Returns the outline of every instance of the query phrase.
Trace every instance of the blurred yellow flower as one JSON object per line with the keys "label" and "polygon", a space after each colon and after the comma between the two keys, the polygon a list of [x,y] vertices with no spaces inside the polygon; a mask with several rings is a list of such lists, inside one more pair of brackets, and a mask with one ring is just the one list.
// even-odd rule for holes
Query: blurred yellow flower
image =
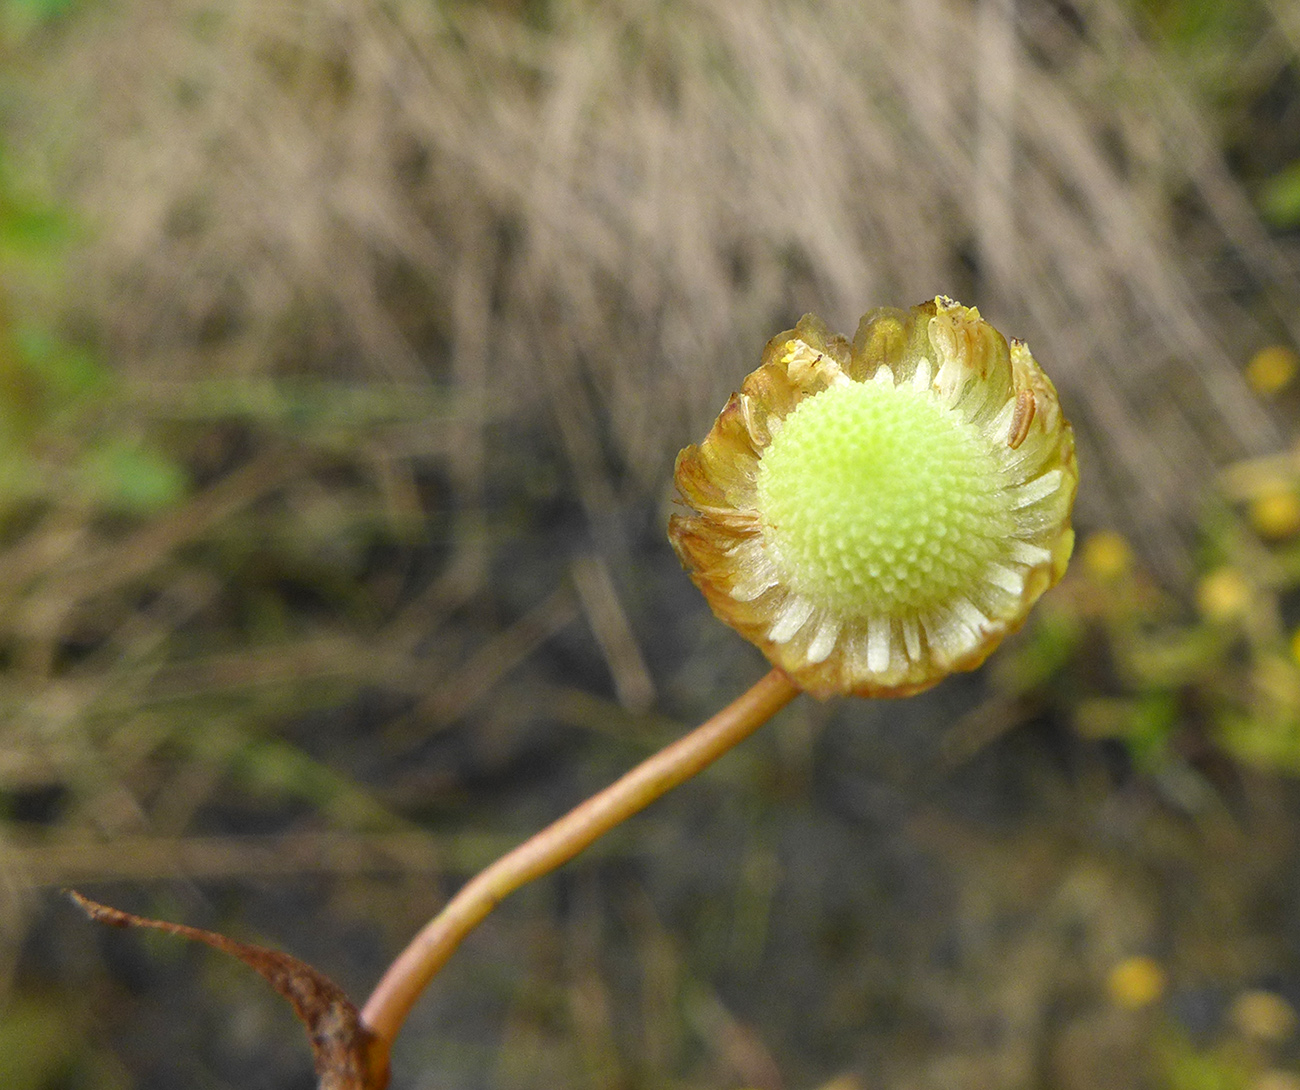
{"label": "blurred yellow flower", "polygon": [[1196,604],[1203,616],[1212,621],[1223,622],[1239,618],[1248,613],[1252,596],[1252,587],[1241,572],[1233,568],[1225,566],[1212,571],[1201,578],[1196,588]]}
{"label": "blurred yellow flower", "polygon": [[1283,390],[1293,379],[1300,364],[1300,359],[1292,349],[1278,344],[1264,348],[1255,353],[1247,365],[1246,377],[1249,384],[1258,394],[1271,395]]}
{"label": "blurred yellow flower", "polygon": [[1297,1026],[1297,1014],[1290,1004],[1275,992],[1261,989],[1253,989],[1244,992],[1236,998],[1231,1009],[1232,1020],[1244,1035],[1264,1041],[1280,1042],[1291,1036]]}
{"label": "blurred yellow flower", "polygon": [[1085,571],[1094,578],[1107,582],[1118,580],[1130,572],[1133,562],[1133,552],[1126,539],[1114,530],[1103,530],[1092,533],[1085,539],[1081,551],[1081,558]]}
{"label": "blurred yellow flower", "polygon": [[1107,979],[1107,990],[1112,1000],[1120,1006],[1130,1009],[1138,1009],[1157,1001],[1164,993],[1166,981],[1164,970],[1154,959],[1146,956],[1134,956],[1121,961],[1112,968]]}
{"label": "blurred yellow flower", "polygon": [[704,442],[681,451],[675,475],[681,501],[691,512],[673,516],[669,533],[679,557],[717,615],[748,638],[802,687],[818,696],[841,694],[902,696],[927,688],[954,670],[975,668],[1025,618],[1031,605],[1064,572],[1074,540],[1069,518],[1078,482],[1073,437],[1053,387],[1022,342],[1008,342],[971,309],[942,297],[907,311],[882,307],[864,316],[852,345],[811,316],[769,342],[761,365],[730,400]]}
{"label": "blurred yellow flower", "polygon": [[1251,524],[1260,536],[1269,540],[1284,540],[1300,532],[1300,499],[1291,487],[1276,487],[1255,498],[1250,504],[1249,515]]}

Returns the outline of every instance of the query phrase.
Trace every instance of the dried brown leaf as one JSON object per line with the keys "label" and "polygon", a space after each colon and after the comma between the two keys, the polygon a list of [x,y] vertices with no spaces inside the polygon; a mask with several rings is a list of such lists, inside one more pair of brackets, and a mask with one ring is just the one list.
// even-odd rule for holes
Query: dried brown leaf
{"label": "dried brown leaf", "polygon": [[384,1090],[388,1082],[387,1062],[373,1035],[361,1022],[358,1010],[336,983],[312,966],[288,954],[235,940],[219,933],[137,915],[95,902],[73,890],[68,895],[93,920],[117,928],[149,928],[203,943],[239,959],[266,979],[291,1005],[306,1028],[314,1056],[319,1090]]}

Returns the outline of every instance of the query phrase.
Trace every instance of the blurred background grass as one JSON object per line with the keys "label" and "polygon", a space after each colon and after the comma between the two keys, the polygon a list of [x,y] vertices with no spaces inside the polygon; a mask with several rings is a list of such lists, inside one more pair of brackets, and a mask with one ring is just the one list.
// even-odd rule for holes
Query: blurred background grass
{"label": "blurred background grass", "polygon": [[758,655],[711,619],[662,540],[675,451],[699,436],[771,336],[811,309],[848,333],[866,308],[952,294],[1031,345],[1055,378],[1081,441],[1080,554],[1071,575],[988,670],[902,704],[800,702],[744,748],[583,858],[504,905],[441,977],[399,1043],[394,1087],[975,1088],[1294,1090],[1300,1083],[1294,1009],[1300,1002],[1300,360],[1300,10],[1289,0],[605,0],[259,0],[2,0],[0,42],[0,1081],[6,1089],[311,1087],[307,1050],[286,1009],[242,968],[167,941],[97,932],[56,896],[60,886],[294,951],[362,997],[393,953],[463,877],[737,694],[764,670]]}

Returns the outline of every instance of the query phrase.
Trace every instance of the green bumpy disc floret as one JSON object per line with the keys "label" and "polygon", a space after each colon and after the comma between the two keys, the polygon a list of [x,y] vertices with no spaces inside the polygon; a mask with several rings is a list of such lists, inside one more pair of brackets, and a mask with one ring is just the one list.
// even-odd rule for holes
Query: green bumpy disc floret
{"label": "green bumpy disc floret", "polygon": [[758,507],[775,554],[773,559],[792,587],[822,605],[859,617],[923,610],[970,591],[1002,553],[1013,524],[1000,464],[980,430],[922,391],[878,381],[837,384],[798,404],[759,461]]}

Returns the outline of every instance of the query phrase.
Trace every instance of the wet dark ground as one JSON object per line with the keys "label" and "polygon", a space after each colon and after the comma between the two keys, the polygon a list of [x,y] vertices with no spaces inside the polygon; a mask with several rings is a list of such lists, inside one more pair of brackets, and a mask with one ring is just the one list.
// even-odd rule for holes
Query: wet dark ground
{"label": "wet dark ground", "polygon": [[[1083,741],[1054,721],[1029,721],[954,763],[944,740],[986,699],[986,679],[974,674],[904,702],[799,700],[720,764],[658,803],[578,860],[512,897],[464,945],[415,1011],[394,1052],[394,1090],[556,1087],[1078,1088],[1255,1085],[1250,1082],[1176,1082],[1168,1056],[1248,1052],[1238,1065],[1245,1072],[1295,1064],[1291,1040],[1244,1044],[1231,1016],[1235,996],[1263,987],[1300,1007],[1300,791],[1291,781],[1219,768],[1190,807],[1108,744]],[[290,951],[333,975],[359,1002],[398,948],[468,874],[730,700],[766,670],[760,656],[710,617],[659,536],[660,513],[641,512],[607,535],[589,535],[578,517],[558,517],[500,550],[488,595],[470,606],[492,622],[526,612],[595,536],[616,543],[607,560],[658,689],[652,715],[620,711],[600,648],[580,619],[560,630],[461,717],[431,734],[410,727],[408,698],[374,690],[283,726],[283,736],[358,780],[414,828],[440,865],[415,873],[112,883],[84,891],[121,907],[213,928]],[[286,1007],[243,967],[178,941],[96,930],[53,892],[40,903],[19,974],[27,991],[69,996],[82,1032],[124,1087],[308,1088],[314,1085],[306,1044]],[[197,832],[277,835],[331,827],[318,811],[231,788],[198,815]],[[1140,954],[1156,959],[1167,983],[1155,1002],[1136,1010],[1117,1003],[1106,981],[1115,965]],[[94,1085],[83,1065],[58,1086]]]}

